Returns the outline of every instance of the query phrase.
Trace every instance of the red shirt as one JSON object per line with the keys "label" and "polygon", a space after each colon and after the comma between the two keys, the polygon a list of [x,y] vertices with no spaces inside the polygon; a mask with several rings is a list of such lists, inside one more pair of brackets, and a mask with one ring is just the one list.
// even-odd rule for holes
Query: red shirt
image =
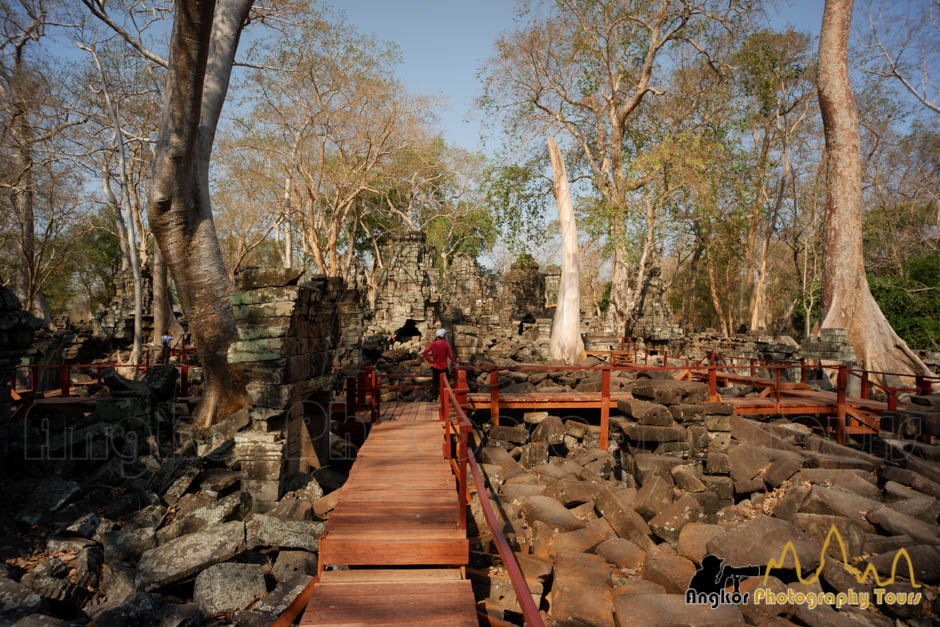
{"label": "red shirt", "polygon": [[[442,338],[434,341],[427,347],[423,354],[425,359],[431,363],[434,368],[441,370],[446,370],[448,366],[448,358],[456,364],[456,361],[450,344]],[[433,356],[433,362],[428,356],[429,351]]]}

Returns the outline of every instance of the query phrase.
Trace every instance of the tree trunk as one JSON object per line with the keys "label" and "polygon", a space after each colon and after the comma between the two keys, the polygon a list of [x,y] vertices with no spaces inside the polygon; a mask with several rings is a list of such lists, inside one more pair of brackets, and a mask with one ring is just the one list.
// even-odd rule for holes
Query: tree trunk
{"label": "tree trunk", "polygon": [[282,257],[283,261],[283,265],[285,269],[291,269],[293,260],[290,216],[291,206],[292,178],[288,175],[285,180],[283,195],[283,213],[281,219],[276,223],[279,225],[283,222],[285,231]]}
{"label": "tree trunk", "polygon": [[[131,204],[131,182],[129,177],[123,131],[117,110],[111,98],[104,71],[94,48],[78,45],[91,54],[101,80],[101,92],[113,126],[113,139],[119,163],[121,190],[121,203],[128,219],[123,223],[126,228],[126,241],[130,259],[134,291],[134,327],[133,346],[129,362],[131,364],[139,364],[141,360],[142,344],[143,292],[139,253],[134,247],[138,245],[137,236],[143,229],[135,229],[135,218]],[[109,183],[110,173],[106,166],[103,174],[105,178],[104,185],[109,203],[113,206],[115,202]],[[145,242],[141,242],[141,248],[146,251]]]}
{"label": "tree trunk", "polygon": [[615,242],[612,260],[611,288],[606,318],[606,326],[609,331],[619,336],[626,335],[627,320],[629,316],[630,286],[630,265],[627,260],[625,227],[614,218],[615,222],[611,228],[611,235]]}
{"label": "tree trunk", "polygon": [[166,263],[159,245],[155,243],[154,248],[152,291],[152,310],[154,322],[152,342],[153,346],[157,347],[161,346],[161,338],[169,329],[172,312],[168,286],[168,275]]}
{"label": "tree trunk", "polygon": [[154,163],[153,198],[149,211],[151,227],[174,279],[205,376],[203,398],[197,410],[197,425],[202,429],[246,404],[243,383],[233,380],[227,360],[227,349],[237,338],[237,329],[229,296],[234,286],[225,267],[213,222],[209,197],[208,166],[217,123],[227,89],[241,28],[253,0],[222,1],[213,19],[214,0],[178,0],[170,46],[170,56],[163,116]]}
{"label": "tree trunk", "polygon": [[564,162],[560,151],[553,137],[549,136],[547,140],[549,154],[553,171],[553,182],[552,189],[558,210],[562,236],[562,268],[558,293],[558,299],[550,337],[549,352],[552,359],[563,360],[570,365],[581,361],[586,356],[580,330],[580,316],[579,251],[576,226]]}
{"label": "tree trunk", "polygon": [[858,120],[850,79],[847,55],[853,0],[826,0],[820,36],[817,83],[819,103],[824,125],[827,159],[827,191],[824,236],[823,299],[824,317],[821,328],[845,328],[858,360],[865,369],[900,372],[928,373],[927,367],[893,330],[871,294],[865,273],[862,242],[862,207]]}

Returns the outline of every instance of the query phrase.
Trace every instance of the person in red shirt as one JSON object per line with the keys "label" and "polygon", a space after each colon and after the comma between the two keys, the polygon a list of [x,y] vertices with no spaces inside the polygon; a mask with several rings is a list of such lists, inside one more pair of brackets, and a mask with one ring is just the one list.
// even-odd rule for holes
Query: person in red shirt
{"label": "person in red shirt", "polygon": [[[432,394],[435,399],[439,398],[440,390],[440,375],[448,373],[448,358],[456,366],[460,366],[456,360],[451,346],[444,338],[446,334],[445,329],[441,328],[436,331],[436,335],[437,339],[430,344],[425,350],[423,354],[426,361],[432,365],[433,376],[432,385]],[[429,352],[433,358],[429,357]]]}

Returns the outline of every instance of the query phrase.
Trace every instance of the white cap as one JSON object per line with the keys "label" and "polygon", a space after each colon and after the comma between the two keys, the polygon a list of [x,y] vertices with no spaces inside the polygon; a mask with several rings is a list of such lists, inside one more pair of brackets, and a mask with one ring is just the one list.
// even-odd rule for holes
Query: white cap
{"label": "white cap", "polygon": [[440,328],[436,331],[436,336],[440,338],[441,338],[445,337],[446,333],[446,329]]}

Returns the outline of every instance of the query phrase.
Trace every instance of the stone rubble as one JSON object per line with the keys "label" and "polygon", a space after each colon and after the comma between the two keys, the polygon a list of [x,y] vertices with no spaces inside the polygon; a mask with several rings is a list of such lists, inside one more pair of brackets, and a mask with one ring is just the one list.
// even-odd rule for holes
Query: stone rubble
{"label": "stone rubble", "polygon": [[[712,608],[685,604],[684,592],[705,554],[714,554],[733,566],[766,565],[770,559],[784,559],[767,580],[772,589],[794,579],[795,554],[805,575],[819,566],[823,545],[833,525],[843,539],[849,564],[863,569],[870,562],[882,578],[889,576],[896,551],[903,548],[912,556],[915,577],[927,593],[916,607],[880,604],[874,614],[850,609],[817,608],[826,625],[893,624],[895,618],[911,625],[936,624],[940,575],[934,555],[940,550],[940,505],[936,472],[940,447],[921,445],[923,457],[887,460],[853,448],[839,446],[787,420],[758,421],[731,415],[727,404],[707,402],[700,384],[623,376],[620,389],[631,392],[636,400],[622,401],[611,417],[610,449],[599,450],[594,426],[550,412],[503,415],[499,427],[483,424],[486,440],[479,456],[508,539],[523,565],[536,559],[545,573],[532,593],[548,625],[663,625],[771,624],[821,624],[806,608],[749,605]],[[521,612],[483,516],[478,494],[472,495],[471,562],[480,565],[468,570],[483,613],[521,626]],[[868,589],[837,564],[840,555],[832,544],[820,578],[824,590]],[[535,445],[547,447],[548,460],[533,463],[528,450]],[[761,581],[747,578],[751,591]],[[908,585],[899,570],[899,587]],[[788,540],[794,551],[783,552]]]}

